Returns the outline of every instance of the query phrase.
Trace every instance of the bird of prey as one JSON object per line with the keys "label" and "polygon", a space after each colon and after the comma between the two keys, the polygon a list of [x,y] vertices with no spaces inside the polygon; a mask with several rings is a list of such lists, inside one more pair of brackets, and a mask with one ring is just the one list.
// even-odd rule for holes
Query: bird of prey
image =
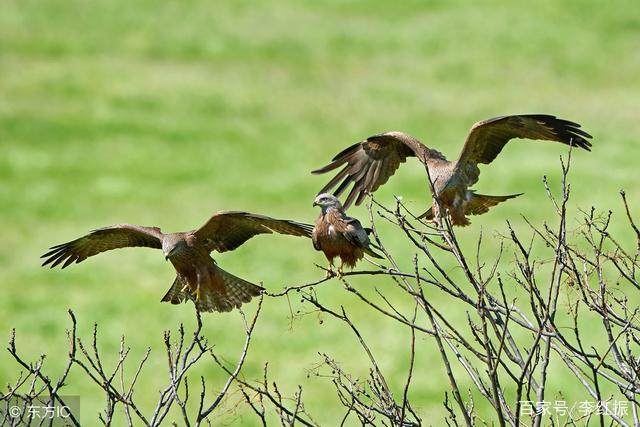
{"label": "bird of prey", "polygon": [[[469,188],[478,181],[480,171],[477,165],[491,163],[510,140],[514,138],[555,141],[590,151],[590,135],[581,129],[578,124],[546,114],[503,116],[481,121],[472,126],[459,157],[456,161],[449,161],[439,152],[426,146],[413,136],[397,131],[387,132],[372,136],[347,148],[334,157],[331,163],[311,173],[323,174],[344,166],[318,193],[323,193],[338,186],[334,193],[337,197],[353,184],[344,204],[347,209],[355,199],[356,205],[360,205],[367,193],[372,193],[385,183],[407,157],[415,157],[426,166],[438,200],[444,211],[448,211],[454,225],[463,226],[471,224],[466,215],[479,215],[501,202],[521,195],[493,196],[479,194]],[[422,217],[429,219],[439,216],[437,202]]]}
{"label": "bird of prey", "polygon": [[62,268],[81,262],[90,257],[109,250],[127,247],[145,247],[163,250],[165,260],[170,260],[178,274],[162,301],[178,304],[188,299],[193,301],[198,311],[209,311],[228,312],[262,293],[263,288],[235,276],[220,268],[210,255],[211,251],[224,252],[234,250],[255,235],[277,233],[298,236],[311,237],[313,226],[293,221],[274,219],[269,217],[245,212],[233,211],[224,211],[214,214],[202,227],[191,231],[164,234],[158,227],[148,227],[126,224],[120,224],[95,230],[84,236],[70,242],[54,246],[41,258],[45,258],[43,266],[50,264],[52,268],[62,263]]}
{"label": "bird of prey", "polygon": [[312,240],[315,249],[323,252],[329,263],[328,276],[333,274],[333,259],[339,257],[341,262],[337,272],[341,275],[345,264],[351,268],[355,267],[356,263],[366,254],[376,258],[384,258],[372,250],[368,234],[372,231],[363,227],[359,221],[346,215],[340,202],[335,196],[328,194],[319,194],[312,205],[321,207],[321,213],[317,219],[312,234]]}

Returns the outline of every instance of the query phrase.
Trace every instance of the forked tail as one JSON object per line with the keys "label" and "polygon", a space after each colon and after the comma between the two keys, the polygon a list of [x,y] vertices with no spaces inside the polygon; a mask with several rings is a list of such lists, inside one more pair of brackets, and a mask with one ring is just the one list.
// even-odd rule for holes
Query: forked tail
{"label": "forked tail", "polygon": [[[502,202],[522,195],[523,193],[501,196],[495,196],[479,194],[470,191],[470,199],[464,203],[464,215],[480,215],[486,213],[492,207]],[[420,219],[433,220],[434,218],[433,208],[430,209],[418,217]]]}
{"label": "forked tail", "polygon": [[244,303],[248,302],[255,296],[262,294],[263,288],[235,276],[214,265],[209,270],[205,280],[200,279],[199,292],[196,284],[188,284],[177,275],[172,285],[161,301],[176,304],[182,303],[188,299],[193,301],[198,311],[211,312],[227,312],[239,307]]}

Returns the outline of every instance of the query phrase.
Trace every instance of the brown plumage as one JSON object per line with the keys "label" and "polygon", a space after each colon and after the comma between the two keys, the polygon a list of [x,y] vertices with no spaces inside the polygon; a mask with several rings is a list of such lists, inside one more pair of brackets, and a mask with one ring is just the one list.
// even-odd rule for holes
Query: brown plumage
{"label": "brown plumage", "polygon": [[368,235],[368,230],[363,228],[359,221],[346,215],[338,199],[334,196],[327,194],[320,194],[315,199],[314,206],[320,206],[322,210],[316,221],[312,235],[312,239],[315,249],[323,252],[329,262],[329,275],[332,271],[334,258],[340,258],[341,263],[338,269],[340,275],[345,264],[352,269],[366,254],[376,258],[383,258],[370,248],[371,244]]}
{"label": "brown plumage", "polygon": [[[346,209],[355,201],[356,206],[361,204],[366,194],[374,192],[389,179],[408,157],[415,157],[427,167],[434,188],[442,206],[449,212],[453,224],[463,226],[471,224],[466,215],[477,215],[487,212],[489,208],[503,201],[520,195],[498,196],[489,196],[477,194],[468,188],[477,183],[480,171],[477,164],[490,164],[510,140],[515,138],[553,141],[575,146],[590,151],[591,143],[589,134],[580,129],[580,125],[548,115],[515,115],[498,117],[476,123],[470,130],[461,153],[457,161],[450,162],[439,152],[427,147],[414,137],[405,133],[393,131],[372,136],[343,150],[327,165],[311,173],[322,174],[343,167],[319,192],[323,193],[336,187],[334,195],[339,196],[352,185],[344,204]],[[423,216],[434,217],[433,208]]]}
{"label": "brown plumage", "polygon": [[170,233],[164,234],[158,227],[144,227],[127,224],[116,225],[99,229],[71,242],[55,246],[41,257],[45,259],[43,266],[50,264],[51,268],[62,264],[62,269],[105,251],[127,247],[146,247],[163,250],[166,260],[170,260],[178,274],[162,301],[177,304],[189,299],[193,301],[199,311],[230,311],[263,292],[263,288],[235,276],[220,268],[210,256],[211,251],[223,252],[234,250],[252,237],[261,234],[277,233],[298,236],[311,237],[313,226],[293,221],[274,219],[270,217],[243,212],[220,212],[215,214],[199,229],[186,232]]}

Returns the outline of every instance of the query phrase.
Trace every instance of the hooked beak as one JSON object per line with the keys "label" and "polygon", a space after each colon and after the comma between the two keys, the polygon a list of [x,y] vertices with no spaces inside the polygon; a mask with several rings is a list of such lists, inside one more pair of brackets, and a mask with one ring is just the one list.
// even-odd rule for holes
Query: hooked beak
{"label": "hooked beak", "polygon": [[167,254],[165,254],[165,261],[168,261],[169,257],[169,255]]}
{"label": "hooked beak", "polygon": [[315,201],[314,201],[312,206],[315,207],[320,205]]}

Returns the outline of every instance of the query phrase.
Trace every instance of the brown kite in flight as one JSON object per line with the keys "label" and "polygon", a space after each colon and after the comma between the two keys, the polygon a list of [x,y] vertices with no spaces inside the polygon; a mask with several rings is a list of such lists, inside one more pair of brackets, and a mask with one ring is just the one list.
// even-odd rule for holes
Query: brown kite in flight
{"label": "brown kite in flight", "polygon": [[178,304],[188,299],[193,300],[198,311],[213,311],[228,312],[262,293],[263,288],[235,276],[220,268],[210,256],[211,251],[224,252],[234,250],[255,235],[277,233],[298,236],[311,237],[313,226],[287,220],[281,220],[245,212],[220,212],[215,214],[199,229],[190,231],[164,234],[158,227],[146,227],[127,224],[121,224],[94,230],[85,236],[70,242],[54,246],[41,258],[45,258],[43,265],[51,264],[51,268],[63,263],[62,268],[83,261],[87,258],[109,250],[127,247],[145,247],[162,249],[166,260],[170,260],[177,272],[177,277],[162,301]]}
{"label": "brown kite in flight", "polygon": [[[414,137],[405,133],[393,131],[372,136],[343,150],[326,166],[311,173],[323,174],[344,166],[319,193],[323,193],[337,186],[334,194],[338,196],[353,183],[344,205],[346,209],[354,202],[359,206],[367,193],[372,193],[385,183],[407,157],[415,157],[426,166],[441,206],[448,211],[454,225],[465,226],[471,223],[466,215],[478,215],[487,212],[489,208],[521,194],[505,196],[490,196],[478,194],[468,188],[477,183],[480,171],[477,165],[491,163],[510,140],[515,138],[554,141],[591,151],[591,135],[580,129],[580,125],[548,115],[512,115],[493,118],[476,123],[470,130],[459,158],[453,162],[449,161],[439,152],[427,147]],[[436,205],[422,216],[433,220]]]}
{"label": "brown kite in flight", "polygon": [[352,269],[359,260],[363,258],[365,253],[376,258],[384,258],[371,250],[368,234],[371,230],[363,228],[359,221],[346,215],[339,200],[335,196],[328,194],[319,194],[312,205],[321,207],[321,213],[317,219],[313,230],[312,239],[315,249],[323,252],[329,262],[329,268],[328,275],[333,274],[333,259],[339,257],[341,262],[337,272],[341,275],[344,263]]}

